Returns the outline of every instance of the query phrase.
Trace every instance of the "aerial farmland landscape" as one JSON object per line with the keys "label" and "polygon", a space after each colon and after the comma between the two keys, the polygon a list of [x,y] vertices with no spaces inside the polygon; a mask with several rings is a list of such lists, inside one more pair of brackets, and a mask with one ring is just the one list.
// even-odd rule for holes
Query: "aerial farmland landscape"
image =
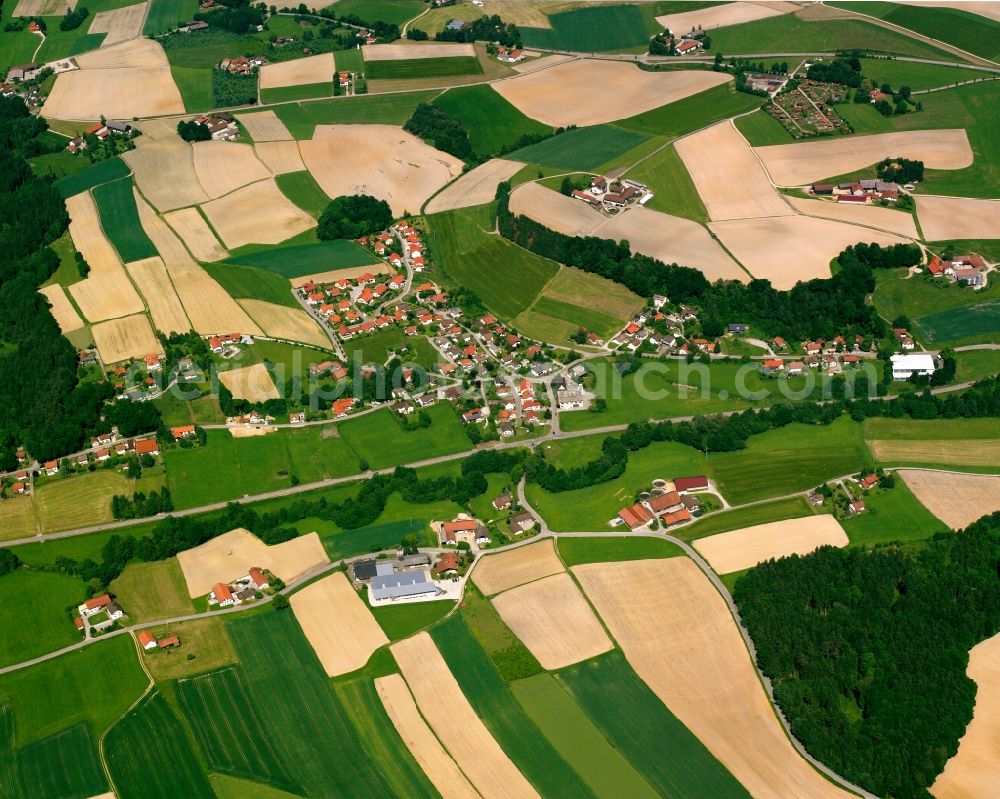
{"label": "aerial farmland landscape", "polygon": [[1000,3],[989,0],[331,0],[285,7],[247,0],[0,0],[0,799],[994,799],[1000,795]]}

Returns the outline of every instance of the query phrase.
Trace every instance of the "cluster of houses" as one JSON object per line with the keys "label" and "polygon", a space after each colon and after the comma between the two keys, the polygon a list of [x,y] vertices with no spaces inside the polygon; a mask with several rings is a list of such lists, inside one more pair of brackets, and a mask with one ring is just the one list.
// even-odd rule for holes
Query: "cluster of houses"
{"label": "cluster of houses", "polygon": [[692,492],[708,490],[710,486],[707,476],[698,475],[675,478],[671,481],[665,480],[655,480],[650,492],[643,492],[639,501],[632,505],[620,509],[617,516],[609,522],[612,527],[626,526],[631,530],[647,528],[658,520],[661,525],[667,529],[690,522],[701,510],[701,502]]}
{"label": "cluster of houses", "polygon": [[243,603],[253,601],[258,598],[258,594],[270,588],[270,579],[263,568],[257,567],[250,567],[248,574],[228,583],[221,582],[214,585],[208,597],[208,605],[215,607],[224,608],[242,605]]}
{"label": "cluster of houses", "polygon": [[109,120],[105,122],[98,122],[88,128],[84,135],[75,137],[70,140],[66,148],[70,153],[75,155],[88,149],[87,137],[94,136],[97,140],[102,142],[113,136],[129,138],[135,134],[132,126],[126,122],[114,120]]}
{"label": "cluster of houses", "polygon": [[[160,445],[154,436],[119,439],[117,430],[113,428],[111,432],[101,434],[92,438],[90,449],[72,456],[69,460],[72,468],[87,468],[92,463],[100,464],[110,462],[116,463],[133,456],[138,457],[146,456],[155,457],[161,454]],[[60,471],[60,460],[53,459],[42,463],[42,472],[47,476],[56,476]],[[19,480],[27,479],[27,473],[17,472]]]}
{"label": "cluster of houses", "polygon": [[405,312],[398,307],[372,317],[366,316],[366,312],[379,309],[405,287],[406,279],[401,275],[395,275],[387,280],[381,280],[373,273],[365,273],[354,278],[342,278],[330,283],[307,281],[300,286],[298,290],[306,305],[321,322],[333,329],[342,340],[349,340],[357,336],[375,332],[407,319]]}
{"label": "cluster of houses", "polygon": [[109,593],[91,597],[77,607],[78,615],[74,617],[74,624],[87,638],[104,631],[111,627],[126,615],[123,609]]}
{"label": "cluster of houses", "polygon": [[[367,558],[353,562],[350,566],[350,574],[356,586],[367,586],[369,600],[372,606],[436,599],[446,592],[432,578],[430,573],[431,559],[429,555],[420,552],[411,555],[401,554],[395,558]],[[455,578],[468,564],[455,553],[445,553],[433,568],[434,578]]]}
{"label": "cluster of houses", "polygon": [[596,175],[591,177],[591,184],[589,189],[584,190],[574,189],[571,194],[575,198],[585,202],[592,207],[610,214],[615,213],[633,204],[645,205],[653,196],[646,185],[634,180],[627,179],[610,181],[604,176]]}
{"label": "cluster of houses", "polygon": [[661,35],[665,38],[673,39],[674,44],[674,52],[680,56],[696,54],[704,49],[704,42],[705,32],[699,27],[693,27],[689,32],[678,35],[670,29],[665,29]]}
{"label": "cluster of houses", "polygon": [[249,346],[253,345],[254,341],[252,335],[234,332],[227,334],[221,334],[208,337],[208,346],[212,353],[223,358],[231,358],[238,354],[242,345]]}
{"label": "cluster of houses", "polygon": [[933,256],[926,266],[930,275],[934,277],[943,277],[954,283],[970,287],[976,290],[984,288],[988,282],[987,276],[989,269],[982,257],[976,254],[953,256],[950,261],[941,259],[938,255]]}
{"label": "cluster of houses", "polygon": [[220,111],[208,116],[201,116],[192,120],[197,124],[205,126],[208,130],[213,140],[222,141],[236,141],[239,137],[239,131],[235,118],[229,113]]}
{"label": "cluster of houses", "polygon": [[179,636],[175,634],[171,634],[159,639],[151,632],[144,630],[139,632],[137,637],[140,645],[144,651],[173,649],[180,646],[180,641]]}
{"label": "cluster of houses", "polygon": [[[667,308],[668,299],[664,296],[654,295],[652,307],[645,309],[625,325],[622,330],[608,342],[608,346],[619,351],[635,352],[645,345],[657,354],[675,354],[714,353],[717,348],[715,342],[704,338],[685,338],[684,325],[696,321],[698,317],[695,309],[682,304],[675,311]],[[604,343],[596,336],[588,333],[588,343],[598,345]]]}
{"label": "cluster of houses", "polygon": [[518,63],[524,59],[525,55],[523,50],[519,48],[509,48],[496,42],[495,47],[497,60],[503,63],[510,64]]}
{"label": "cluster of houses", "polygon": [[221,71],[236,75],[251,75],[260,67],[268,63],[267,59],[259,55],[249,56],[242,55],[237,57],[227,57],[222,59],[215,67]]}
{"label": "cluster of houses", "polygon": [[870,204],[876,201],[883,200],[894,203],[899,199],[901,188],[898,184],[877,179],[865,179],[840,184],[822,183],[812,184],[811,191],[812,195],[831,197],[837,202],[861,204]]}

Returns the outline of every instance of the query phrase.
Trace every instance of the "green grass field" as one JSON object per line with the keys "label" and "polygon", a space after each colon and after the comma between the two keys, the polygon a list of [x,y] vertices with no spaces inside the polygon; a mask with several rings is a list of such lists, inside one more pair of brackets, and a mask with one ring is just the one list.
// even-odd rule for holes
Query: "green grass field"
{"label": "green grass field", "polygon": [[107,780],[98,758],[96,743],[87,724],[77,724],[19,750],[17,754],[17,765],[21,786],[21,795],[33,799],[69,799],[78,797],[82,799],[104,793],[108,790]]}
{"label": "green grass field", "polygon": [[368,23],[374,23],[379,21],[400,26],[420,13],[426,7],[418,0],[339,0],[337,12],[340,16],[354,15]]}
{"label": "green grass field", "polygon": [[762,105],[762,99],[749,94],[735,91],[732,83],[727,83],[615,123],[615,127],[652,136],[665,136],[673,138],[695,131],[721,120],[749,111]]}
{"label": "green grass field", "polygon": [[102,227],[124,263],[128,263],[157,256],[158,252],[141,226],[133,192],[133,182],[131,178],[126,178],[96,187],[93,191],[94,200],[100,213]]}
{"label": "green grass field", "polygon": [[580,306],[554,299],[542,294],[531,307],[531,312],[565,322],[571,326],[574,332],[582,326],[588,330],[596,333],[604,339],[608,339],[621,328],[624,320],[593,309]]}
{"label": "green grass field", "polygon": [[[263,705],[253,702],[247,692],[240,672],[233,667],[177,682],[178,700],[198,744],[205,756],[210,770],[263,783],[282,790],[297,792],[302,789],[290,776],[279,754],[267,716],[257,711]],[[241,718],[242,722],[240,734],[230,739],[231,719]],[[228,741],[227,745],[220,746],[219,741]]]}
{"label": "green grass field", "polygon": [[315,218],[319,217],[331,200],[308,171],[301,171],[276,175],[275,180],[282,193],[297,206]]}
{"label": "green grass field", "polygon": [[212,92],[212,68],[205,66],[196,67],[188,66],[181,66],[172,64],[170,68],[172,77],[180,92],[185,109],[189,112],[205,111],[216,106]]}
{"label": "green grass field", "polygon": [[619,751],[614,740],[606,738],[552,675],[544,673],[511,684],[511,689],[524,711],[566,761],[581,777],[598,797],[613,799],[625,795],[639,799],[653,799],[660,796]]}
{"label": "green grass field", "polygon": [[110,503],[113,496],[117,493],[131,497],[134,490],[147,491],[160,488],[163,483],[162,468],[156,467],[145,471],[140,481],[132,481],[116,470],[100,469],[92,473],[87,472],[67,478],[52,478],[37,487],[34,500],[39,526],[43,532],[52,532],[90,525],[112,520]]}
{"label": "green grass field", "polygon": [[871,79],[878,85],[888,83],[895,89],[908,85],[912,90],[917,91],[945,86],[956,82],[986,77],[988,73],[950,65],[927,64],[901,61],[893,59],[861,59],[863,76]]}
{"label": "green grass field", "polygon": [[396,641],[410,636],[428,627],[437,622],[455,608],[455,602],[448,600],[443,601],[419,602],[394,606],[373,607],[372,612],[381,627],[391,641]]}
{"label": "green grass field", "polygon": [[349,97],[281,105],[273,109],[277,115],[296,139],[311,139],[316,124],[380,124],[403,125],[411,116],[419,103],[432,101],[441,90],[425,90],[405,93]]}
{"label": "green grass field", "polygon": [[[345,443],[360,458],[366,460],[371,468],[380,469],[471,449],[471,444],[455,411],[446,403],[439,403],[427,409],[432,421],[431,427],[415,430],[403,430],[393,416],[393,412],[386,408],[340,424],[339,431]],[[356,466],[356,461],[349,465],[352,472]]]}
{"label": "green grass field", "polygon": [[581,8],[549,15],[550,28],[519,27],[524,45],[533,48],[594,52],[602,52],[627,49],[646,44],[650,35],[643,15],[636,5],[612,5],[597,7]]}
{"label": "green grass field", "polygon": [[896,440],[905,441],[912,440],[935,441],[993,439],[1000,438],[1000,431],[995,420],[990,418],[976,419],[951,419],[917,420],[876,417],[867,420],[862,424],[866,440]]}
{"label": "green grass field", "polygon": [[19,787],[17,783],[17,771],[15,749],[15,735],[13,711],[8,704],[0,702],[0,791],[4,797],[16,797],[19,791]]}
{"label": "green grass field", "polygon": [[920,279],[904,279],[905,271],[899,270],[879,277],[873,299],[876,309],[880,315],[889,320],[904,314],[912,318],[919,318],[946,311],[955,310],[988,300],[1000,299],[1000,283],[995,283],[977,292],[942,281],[935,281]]}
{"label": "green grass field", "polygon": [[279,790],[266,785],[221,774],[209,774],[209,780],[214,791],[215,799],[246,799],[251,796],[255,799],[302,799],[297,795]]}
{"label": "green grass field", "polygon": [[[734,124],[753,147],[774,145],[788,144],[794,141],[790,133],[771,115],[762,110],[736,118]],[[876,63],[893,63],[880,61]]]}
{"label": "green grass field", "polygon": [[427,217],[431,245],[438,264],[454,282],[475,292],[488,307],[502,318],[512,319],[528,308],[559,269],[558,264],[524,250],[498,236],[487,234],[481,225],[487,223],[482,212],[483,207],[437,214]]}
{"label": "green grass field", "polygon": [[518,702],[482,647],[463,620],[461,615],[456,615],[431,630],[430,634],[466,697],[504,751],[543,796],[576,799],[596,796],[584,780],[566,761],[532,721]]}
{"label": "green grass field", "polygon": [[367,61],[364,67],[369,80],[388,80],[430,78],[480,74],[484,70],[475,56],[460,56],[458,57],[424,58],[401,60]]}
{"label": "green grass field", "polygon": [[176,27],[178,22],[182,20],[186,21],[192,19],[194,14],[198,9],[198,0],[151,0],[150,6],[143,29],[143,34],[147,36],[165,32]]}
{"label": "green grass field", "polygon": [[344,347],[349,360],[357,358],[363,363],[372,363],[385,364],[389,352],[395,352],[405,362],[416,363],[429,370],[439,363],[440,356],[425,337],[408,337],[400,327],[391,327],[344,343]]}
{"label": "green grass field", "polygon": [[59,28],[59,18],[53,17],[48,18],[45,40],[37,54],[37,63],[41,64],[65,58],[99,48],[106,37],[107,33],[99,33],[91,34],[87,33],[91,21],[95,12],[91,10],[91,15],[87,21],[75,30],[63,31]]}
{"label": "green grass field", "polygon": [[221,263],[253,267],[274,273],[286,278],[290,278],[337,269],[379,263],[375,256],[353,242],[337,240],[275,247],[244,254],[236,254]]}
{"label": "green grass field", "polygon": [[[148,680],[138,663],[134,644],[128,636],[119,636],[25,669],[0,676],[0,700],[8,702],[13,709],[18,744],[21,748],[80,722],[89,722],[95,735],[99,735],[120,717],[148,686]],[[102,679],[94,680],[91,676],[99,673]]]}
{"label": "green grass field", "polygon": [[[334,560],[397,547],[405,535],[414,534],[418,536],[421,546],[433,546],[437,544],[436,537],[427,524],[432,517],[426,518],[406,518],[389,521],[384,520],[368,526],[351,530],[342,530],[330,521],[313,518],[304,519],[292,525],[302,533],[317,531],[329,557]],[[436,503],[428,508],[409,506],[410,513],[425,512],[432,513]],[[442,515],[453,517],[458,511],[457,507],[447,507],[448,513]]]}
{"label": "green grass field", "polygon": [[527,135],[544,135],[550,132],[551,128],[526,116],[487,84],[449,89],[434,100],[433,104],[449,116],[459,121],[468,133],[473,150],[477,156],[484,157],[495,154],[517,142],[520,137]]}
{"label": "green grass field", "polygon": [[119,158],[115,157],[98,162],[91,166],[57,181],[55,185],[64,199],[72,196],[104,183],[117,180],[130,174],[129,166]]}
{"label": "green grass field", "polygon": [[637,537],[633,538],[599,537],[576,538],[564,536],[557,539],[558,554],[567,567],[590,563],[613,562],[674,557],[684,555],[683,550],[675,544],[661,539]]}
{"label": "green grass field", "polygon": [[687,171],[674,146],[666,147],[628,173],[628,177],[646,184],[655,196],[645,206],[650,209],[689,219],[703,224],[708,222],[708,214]]}
{"label": "green grass field", "polygon": [[566,689],[589,719],[650,784],[658,795],[670,799],[699,799],[703,797],[744,799],[750,795],[708,750],[663,704],[632,670],[618,650],[565,669],[557,675],[558,682]]}
{"label": "green grass field", "polygon": [[902,480],[897,478],[895,488],[888,490],[879,488],[870,492],[864,497],[865,513],[843,520],[842,524],[853,546],[867,546],[897,541],[909,542],[927,539],[935,533],[946,530],[948,526],[941,522],[921,504]]}
{"label": "green grass field", "polygon": [[210,617],[150,629],[157,638],[176,633],[183,643],[180,649],[157,650],[143,655],[143,663],[160,686],[168,681],[195,676],[239,663],[239,658],[227,633],[227,628],[223,617]]}
{"label": "green grass field", "polygon": [[570,130],[546,140],[514,151],[509,157],[514,160],[530,163],[535,163],[567,170],[592,171],[619,155],[646,142],[650,138],[646,133],[625,129],[616,125],[597,125]]}
{"label": "green grass field", "polygon": [[687,541],[691,541],[706,536],[766,523],[811,515],[815,512],[802,495],[712,514],[678,530],[675,534]]}
{"label": "green grass field", "polygon": [[197,32],[195,36],[186,36],[172,39],[164,48],[168,60],[172,66],[212,69],[221,59],[238,53],[246,55],[262,55],[266,49],[266,41],[262,36],[248,34],[240,36],[218,29]]}
{"label": "green grass field", "polygon": [[995,334],[1000,331],[1000,298],[972,303],[964,306],[919,317],[913,320],[914,327],[931,345],[942,346],[959,342],[968,342],[995,338]]}
{"label": "green grass field", "polygon": [[[5,75],[9,67],[30,62],[35,51],[41,41],[39,37],[25,30],[15,32],[0,32],[0,70]],[[7,2],[0,9],[0,20],[4,26],[12,19],[17,3]]]}
{"label": "green grass field", "polygon": [[194,613],[194,607],[189,597],[181,568],[176,558],[170,558],[166,560],[132,563],[127,566],[120,576],[109,584],[109,591],[116,596],[120,604],[124,607],[132,622],[149,621]]}
{"label": "green grass field", "polygon": [[279,374],[286,381],[294,376],[307,377],[310,365],[329,360],[331,353],[324,350],[319,350],[308,347],[257,339],[254,347],[262,360],[274,366],[275,378],[280,385]]}
{"label": "green grass field", "polygon": [[219,283],[229,295],[237,299],[242,298],[259,299],[294,308],[300,307],[291,293],[291,286],[287,278],[273,272],[253,267],[224,263],[220,264],[204,264],[203,267],[210,276]]}
{"label": "green grass field", "polygon": [[65,611],[67,606],[78,604],[84,599],[84,585],[79,578],[56,573],[17,570],[0,578],[0,666],[21,662],[75,643],[82,638]]}
{"label": "green grass field", "polygon": [[264,89],[260,91],[261,102],[265,104],[270,103],[279,103],[317,98],[333,97],[334,89],[332,79],[323,82],[293,86]]}
{"label": "green grass field", "polygon": [[957,359],[958,363],[956,375],[956,380],[960,382],[980,379],[1000,373],[1000,352],[993,350],[981,350],[957,353]]}
{"label": "green grass field", "polygon": [[105,741],[105,758],[114,784],[115,794],[118,799],[149,799],[153,797],[212,796],[211,790],[206,773],[202,770],[196,750],[181,721],[161,694],[155,692],[126,714],[109,732]]}

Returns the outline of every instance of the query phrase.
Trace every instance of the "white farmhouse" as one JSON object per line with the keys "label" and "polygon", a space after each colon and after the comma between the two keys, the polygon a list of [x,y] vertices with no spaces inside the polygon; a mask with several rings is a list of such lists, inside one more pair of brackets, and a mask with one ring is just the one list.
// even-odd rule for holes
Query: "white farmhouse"
{"label": "white farmhouse", "polygon": [[925,376],[931,376],[936,368],[933,355],[926,353],[910,353],[908,354],[895,354],[890,357],[894,380],[907,380],[915,374]]}

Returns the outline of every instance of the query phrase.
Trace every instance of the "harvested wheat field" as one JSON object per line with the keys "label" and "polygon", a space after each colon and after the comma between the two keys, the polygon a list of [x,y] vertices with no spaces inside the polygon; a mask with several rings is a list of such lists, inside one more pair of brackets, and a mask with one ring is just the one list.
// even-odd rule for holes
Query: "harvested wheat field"
{"label": "harvested wheat field", "polygon": [[192,146],[177,135],[176,124],[166,120],[145,120],[139,126],[143,134],[135,140],[135,149],[124,153],[122,157],[132,169],[136,185],[155,207],[163,212],[204,202],[209,198],[198,179],[194,166]]}
{"label": "harvested wheat field", "polygon": [[219,372],[219,379],[231,392],[236,399],[245,399],[251,402],[260,402],[270,399],[277,399],[280,395],[265,365],[260,363],[250,366]]}
{"label": "harvested wheat field", "polygon": [[697,27],[707,30],[754,21],[796,10],[798,6],[792,2],[762,4],[751,2],[738,2],[719,5],[686,12],[657,16],[656,21],[665,28],[669,29],[677,36],[685,34]]}
{"label": "harvested wheat field", "polygon": [[452,57],[475,57],[476,53],[472,44],[460,43],[393,43],[369,45],[364,48],[364,58],[365,62],[384,61],[390,61]]}
{"label": "harvested wheat field", "polygon": [[586,126],[623,119],[676,101],[732,80],[727,74],[705,71],[645,72],[634,65],[622,62],[597,60],[576,60],[492,84],[494,89],[526,115],[554,127],[573,125]]}
{"label": "harvested wheat field", "polygon": [[192,329],[161,257],[154,257],[126,264],[126,269],[129,275],[144,297],[151,316],[154,327],[161,332],[168,334],[172,332],[187,332]]}
{"label": "harvested wheat field", "polygon": [[284,124],[272,110],[244,114],[237,116],[238,122],[242,124],[255,143],[279,141],[291,141],[293,137]]}
{"label": "harvested wheat field", "polygon": [[556,54],[543,56],[519,63],[511,66],[514,71],[520,74],[526,74],[537,71],[542,69],[546,69],[573,59],[572,56]]}
{"label": "harvested wheat field", "polygon": [[455,761],[484,799],[518,799],[539,796],[501,748],[474,711],[427,632],[421,632],[415,636],[392,645],[391,650],[423,716]]}
{"label": "harvested wheat field", "polygon": [[806,215],[881,229],[914,239],[919,238],[912,214],[874,205],[859,205],[851,203],[842,203],[793,197],[785,197],[786,201],[796,210]]}
{"label": "harvested wheat field", "polygon": [[12,17],[21,17],[56,16],[64,13],[67,8],[73,9],[76,4],[75,0],[31,0],[19,0],[14,9]]}
{"label": "harvested wheat field", "polygon": [[163,218],[181,239],[194,257],[202,262],[210,262],[220,260],[228,257],[228,253],[222,246],[200,212],[195,208],[187,208],[164,214]]}
{"label": "harvested wheat field", "polygon": [[563,566],[556,553],[553,540],[546,540],[515,548],[496,555],[486,555],[477,561],[471,576],[474,582],[483,593],[488,596],[564,571]]}
{"label": "harvested wheat field", "polygon": [[778,186],[800,186],[834,175],[840,175],[862,169],[888,157],[901,157],[923,161],[928,169],[962,169],[972,164],[973,156],[965,129],[941,129],[933,130],[903,131],[862,136],[830,137],[818,140],[754,148],[772,179]]}
{"label": "harvested wheat field", "polygon": [[675,144],[676,151],[683,161],[712,220],[742,219],[746,218],[791,215],[792,211],[773,187],[751,148],[728,120],[691,135],[681,138]]}
{"label": "harvested wheat field", "polygon": [[936,517],[953,529],[962,529],[983,516],[1000,510],[1000,475],[988,475],[908,469],[899,469],[897,473],[923,505]]}
{"label": "harvested wheat field", "polygon": [[162,353],[162,347],[154,334],[148,318],[145,314],[136,314],[125,318],[109,320],[92,326],[91,331],[102,361],[107,365],[134,358],[140,358],[151,353]]}
{"label": "harvested wheat field", "polygon": [[939,799],[983,799],[1000,795],[1000,733],[1000,635],[996,635],[974,646],[970,652],[967,674],[977,685],[976,700],[972,719],[960,741],[958,752],[947,762],[943,771],[928,790]]}
{"label": "harvested wheat field", "polygon": [[749,568],[771,558],[778,558],[794,554],[805,555],[824,545],[843,547],[849,543],[847,536],[840,524],[831,514],[818,515],[762,524],[698,539],[693,544],[717,573],[724,574]]}
{"label": "harvested wheat field", "polygon": [[312,317],[299,307],[292,308],[261,300],[243,299],[237,301],[268,337],[306,343],[325,348],[330,348],[330,340]]}
{"label": "harvested wheat field", "polygon": [[526,216],[541,224],[558,232],[573,236],[584,236],[595,235],[595,231],[610,219],[583,202],[534,182],[527,182],[514,189],[510,196],[509,207],[512,214]]}
{"label": "harvested wheat field", "polygon": [[425,213],[434,213],[484,204],[493,200],[499,183],[508,179],[521,169],[524,165],[518,162],[495,158],[464,174],[428,202]]}
{"label": "harvested wheat field", "polygon": [[305,170],[305,166],[301,158],[297,141],[270,141],[255,144],[256,155],[265,166],[275,175]]}
{"label": "harvested wheat field", "polygon": [[273,546],[268,546],[247,530],[240,528],[221,535],[197,547],[180,552],[177,557],[183,572],[189,596],[193,598],[207,595],[218,582],[229,582],[247,574],[252,566],[267,569],[288,585],[312,570],[330,562],[316,532],[310,533]]}
{"label": "harvested wheat field", "polygon": [[384,633],[365,603],[343,573],[337,572],[293,594],[290,600],[292,609],[298,622],[327,673],[331,677],[351,672],[364,666],[374,651],[389,642]]}
{"label": "harvested wheat field", "polygon": [[252,427],[239,426],[227,428],[232,438],[251,438],[265,436],[277,432],[279,428],[271,425],[259,425]]}
{"label": "harvested wheat field", "polygon": [[1000,441],[992,440],[900,440],[871,440],[867,443],[873,457],[881,463],[919,463],[970,466],[982,466],[995,467],[1000,461]]}
{"label": "harvested wheat field", "polygon": [[416,212],[431,195],[462,172],[463,164],[458,158],[431,147],[418,138],[393,125],[317,125],[312,140],[300,142],[301,156],[307,168],[327,195],[333,197],[350,194],[364,193],[388,201],[394,216],[402,216],[407,212]]}
{"label": "harvested wheat field", "polygon": [[381,275],[390,274],[391,270],[384,262],[374,264],[343,268],[290,278],[290,285],[296,288],[307,282],[326,283],[331,283],[341,279],[351,279],[366,274]]}
{"label": "harvested wheat field", "polygon": [[1000,201],[938,196],[918,196],[916,200],[918,216],[926,241],[936,241],[952,239],[1000,239]]}
{"label": "harvested wheat field", "polygon": [[316,220],[293,204],[280,190],[272,178],[250,185],[241,191],[238,198],[223,197],[200,206],[227,248],[232,249],[251,243],[264,244],[278,244],[316,226]]}
{"label": "harvested wheat field", "polygon": [[798,755],[786,737],[760,683],[743,640],[724,600],[692,561],[686,558],[580,565],[572,570],[636,673],[692,733],[699,738],[756,799],[832,799],[852,796],[826,780]]}
{"label": "harvested wheat field", "polygon": [[88,277],[70,286],[69,291],[85,318],[93,322],[140,313],[145,310],[142,301],[125,272],[117,253],[105,235],[102,228],[98,211],[90,193],[84,192],[66,199],[66,207],[70,217],[69,231],[75,247],[84,257],[91,268]]}
{"label": "harvested wheat field", "polygon": [[333,53],[324,53],[293,60],[267,64],[260,68],[259,87],[263,90],[274,88],[305,85],[327,82],[332,83],[335,66]]}
{"label": "harvested wheat field", "polygon": [[431,782],[444,799],[479,799],[480,795],[472,786],[420,715],[410,691],[401,675],[392,674],[375,680],[374,684],[386,712],[397,732],[418,764]]}
{"label": "harvested wheat field", "polygon": [[84,323],[70,301],[61,285],[56,283],[40,289],[38,291],[45,296],[51,307],[51,312],[62,333],[68,333],[82,328]]}
{"label": "harvested wheat field", "polygon": [[169,63],[161,45],[153,39],[138,38],[115,46],[97,50],[75,57],[81,70],[131,69],[169,67]]}
{"label": "harvested wheat field", "polygon": [[563,572],[512,589],[494,597],[492,601],[503,620],[538,660],[545,670],[559,669],[609,651],[614,646],[569,574]]}
{"label": "harvested wheat field", "polygon": [[[770,280],[775,288],[780,290],[789,289],[797,282],[819,277],[830,277],[830,261],[846,247],[861,241],[878,243],[882,246],[906,242],[900,236],[849,224],[799,215],[791,216],[733,220],[709,223],[709,227],[733,255],[756,278]],[[794,253],[794,257],[783,257],[774,250],[777,241]]]}
{"label": "harvested wheat field", "polygon": [[[193,143],[193,160],[195,172],[206,194],[212,199],[216,199],[247,185],[270,178],[272,174],[256,156],[252,145],[220,141],[206,141]],[[239,204],[242,198],[231,198],[235,204]]]}
{"label": "harvested wheat field", "polygon": [[136,38],[140,35],[149,3],[144,2],[109,11],[100,12],[95,15],[88,30],[89,33],[108,33],[100,47],[105,48]]}

